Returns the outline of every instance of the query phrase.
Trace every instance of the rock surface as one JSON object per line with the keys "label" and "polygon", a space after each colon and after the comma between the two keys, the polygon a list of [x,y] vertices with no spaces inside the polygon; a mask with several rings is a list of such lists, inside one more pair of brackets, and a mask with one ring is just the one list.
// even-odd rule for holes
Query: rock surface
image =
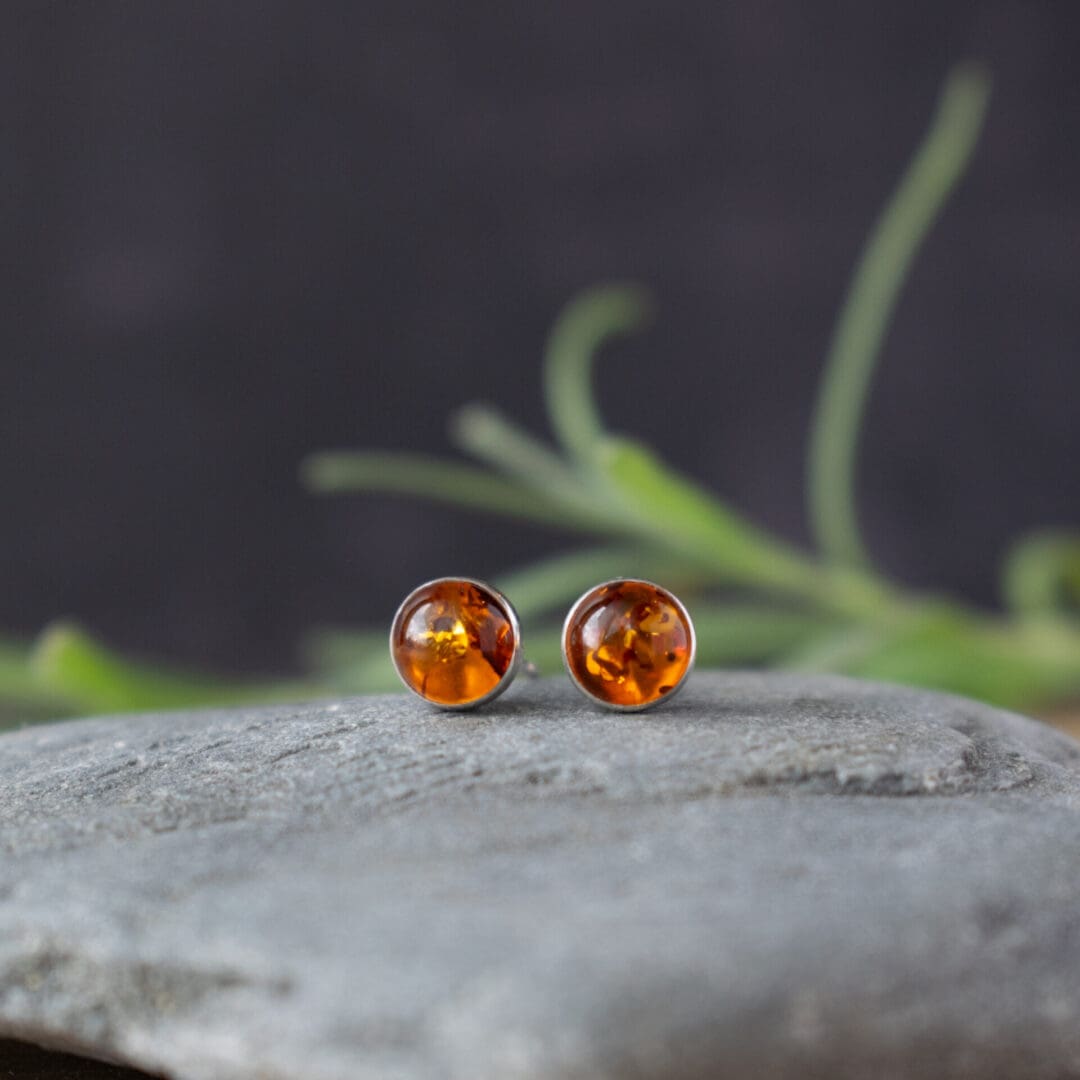
{"label": "rock surface", "polygon": [[593,712],[563,681],[520,683],[486,712],[442,715],[399,696],[284,708],[100,719],[26,729],[0,738],[0,1035],[41,1041],[189,1080],[510,1080],[514,1078],[895,1077],[1080,1077],[1080,745],[1036,723],[963,700],[836,679],[699,673],[668,708],[636,716]]}

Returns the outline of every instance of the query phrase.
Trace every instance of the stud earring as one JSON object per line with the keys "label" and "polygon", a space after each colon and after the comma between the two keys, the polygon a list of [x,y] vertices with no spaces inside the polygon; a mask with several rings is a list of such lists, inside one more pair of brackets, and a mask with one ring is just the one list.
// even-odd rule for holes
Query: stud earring
{"label": "stud earring", "polygon": [[509,601],[497,590],[483,582],[464,578],[440,578],[419,586],[408,595],[397,610],[390,633],[390,653],[396,671],[408,689],[430,703],[449,711],[470,709],[493,700],[509,686],[521,661],[521,635],[518,617]]}
{"label": "stud earring", "polygon": [[696,643],[693,623],[683,604],[671,593],[650,582],[630,578],[606,582],[584,593],[571,608],[563,626],[562,647],[564,661],[571,679],[582,693],[605,707],[619,711],[642,711],[672,697],[687,679],[694,661]]}

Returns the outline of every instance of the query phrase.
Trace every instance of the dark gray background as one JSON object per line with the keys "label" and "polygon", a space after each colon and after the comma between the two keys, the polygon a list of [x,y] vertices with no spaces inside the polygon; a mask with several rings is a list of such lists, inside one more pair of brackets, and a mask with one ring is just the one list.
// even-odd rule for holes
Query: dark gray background
{"label": "dark gray background", "polygon": [[491,574],[573,540],[390,499],[317,501],[299,490],[295,466],[309,449],[360,445],[445,450],[445,414],[469,399],[491,399],[542,431],[538,359],[550,318],[577,288],[601,279],[634,277],[654,287],[662,306],[654,329],[605,356],[599,392],[613,425],[650,436],[669,458],[784,535],[803,540],[802,457],[812,395],[838,301],[865,232],[923,129],[949,63],[972,55],[992,65],[997,79],[988,129],[969,178],[915,269],[874,390],[860,478],[872,549],[899,579],[994,600],[997,564],[1010,538],[1029,526],[1077,522],[1080,360],[1079,4],[895,2],[612,3],[133,3],[11,3],[0,40],[4,267],[0,293],[0,625],[30,633],[55,614],[75,615],[116,644],[230,668],[285,666],[301,629],[321,621],[381,622],[416,580],[455,570]]}

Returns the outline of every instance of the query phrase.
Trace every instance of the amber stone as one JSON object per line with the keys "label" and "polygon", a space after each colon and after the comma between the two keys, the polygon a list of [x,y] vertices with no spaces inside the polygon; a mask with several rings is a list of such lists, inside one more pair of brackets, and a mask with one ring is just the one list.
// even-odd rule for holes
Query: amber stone
{"label": "amber stone", "polygon": [[517,622],[507,601],[497,591],[478,582],[462,579],[441,579],[419,587],[408,596],[396,615],[391,632],[390,649],[395,667],[406,686],[430,702],[446,707],[465,708],[490,697],[511,670],[517,647]]}
{"label": "amber stone", "polygon": [[569,614],[564,631],[564,654],[571,677],[585,693],[607,706],[624,709],[644,709],[670,695],[688,675],[693,656],[694,632],[688,613],[673,595],[652,583],[635,580],[621,580],[600,585],[580,598]]}

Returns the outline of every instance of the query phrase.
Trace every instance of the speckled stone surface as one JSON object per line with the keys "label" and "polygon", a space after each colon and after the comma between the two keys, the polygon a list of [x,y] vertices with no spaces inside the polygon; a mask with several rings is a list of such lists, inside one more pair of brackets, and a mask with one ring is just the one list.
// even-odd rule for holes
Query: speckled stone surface
{"label": "speckled stone surface", "polygon": [[594,712],[564,680],[520,683],[486,712],[442,715],[397,695],[277,709],[97,719],[28,729],[0,737],[0,1035],[48,1042],[188,1080],[467,1080],[547,1078],[862,1077],[1080,1078],[1080,745],[1037,723],[954,698],[836,679],[697,673],[668,708],[634,716]]}

